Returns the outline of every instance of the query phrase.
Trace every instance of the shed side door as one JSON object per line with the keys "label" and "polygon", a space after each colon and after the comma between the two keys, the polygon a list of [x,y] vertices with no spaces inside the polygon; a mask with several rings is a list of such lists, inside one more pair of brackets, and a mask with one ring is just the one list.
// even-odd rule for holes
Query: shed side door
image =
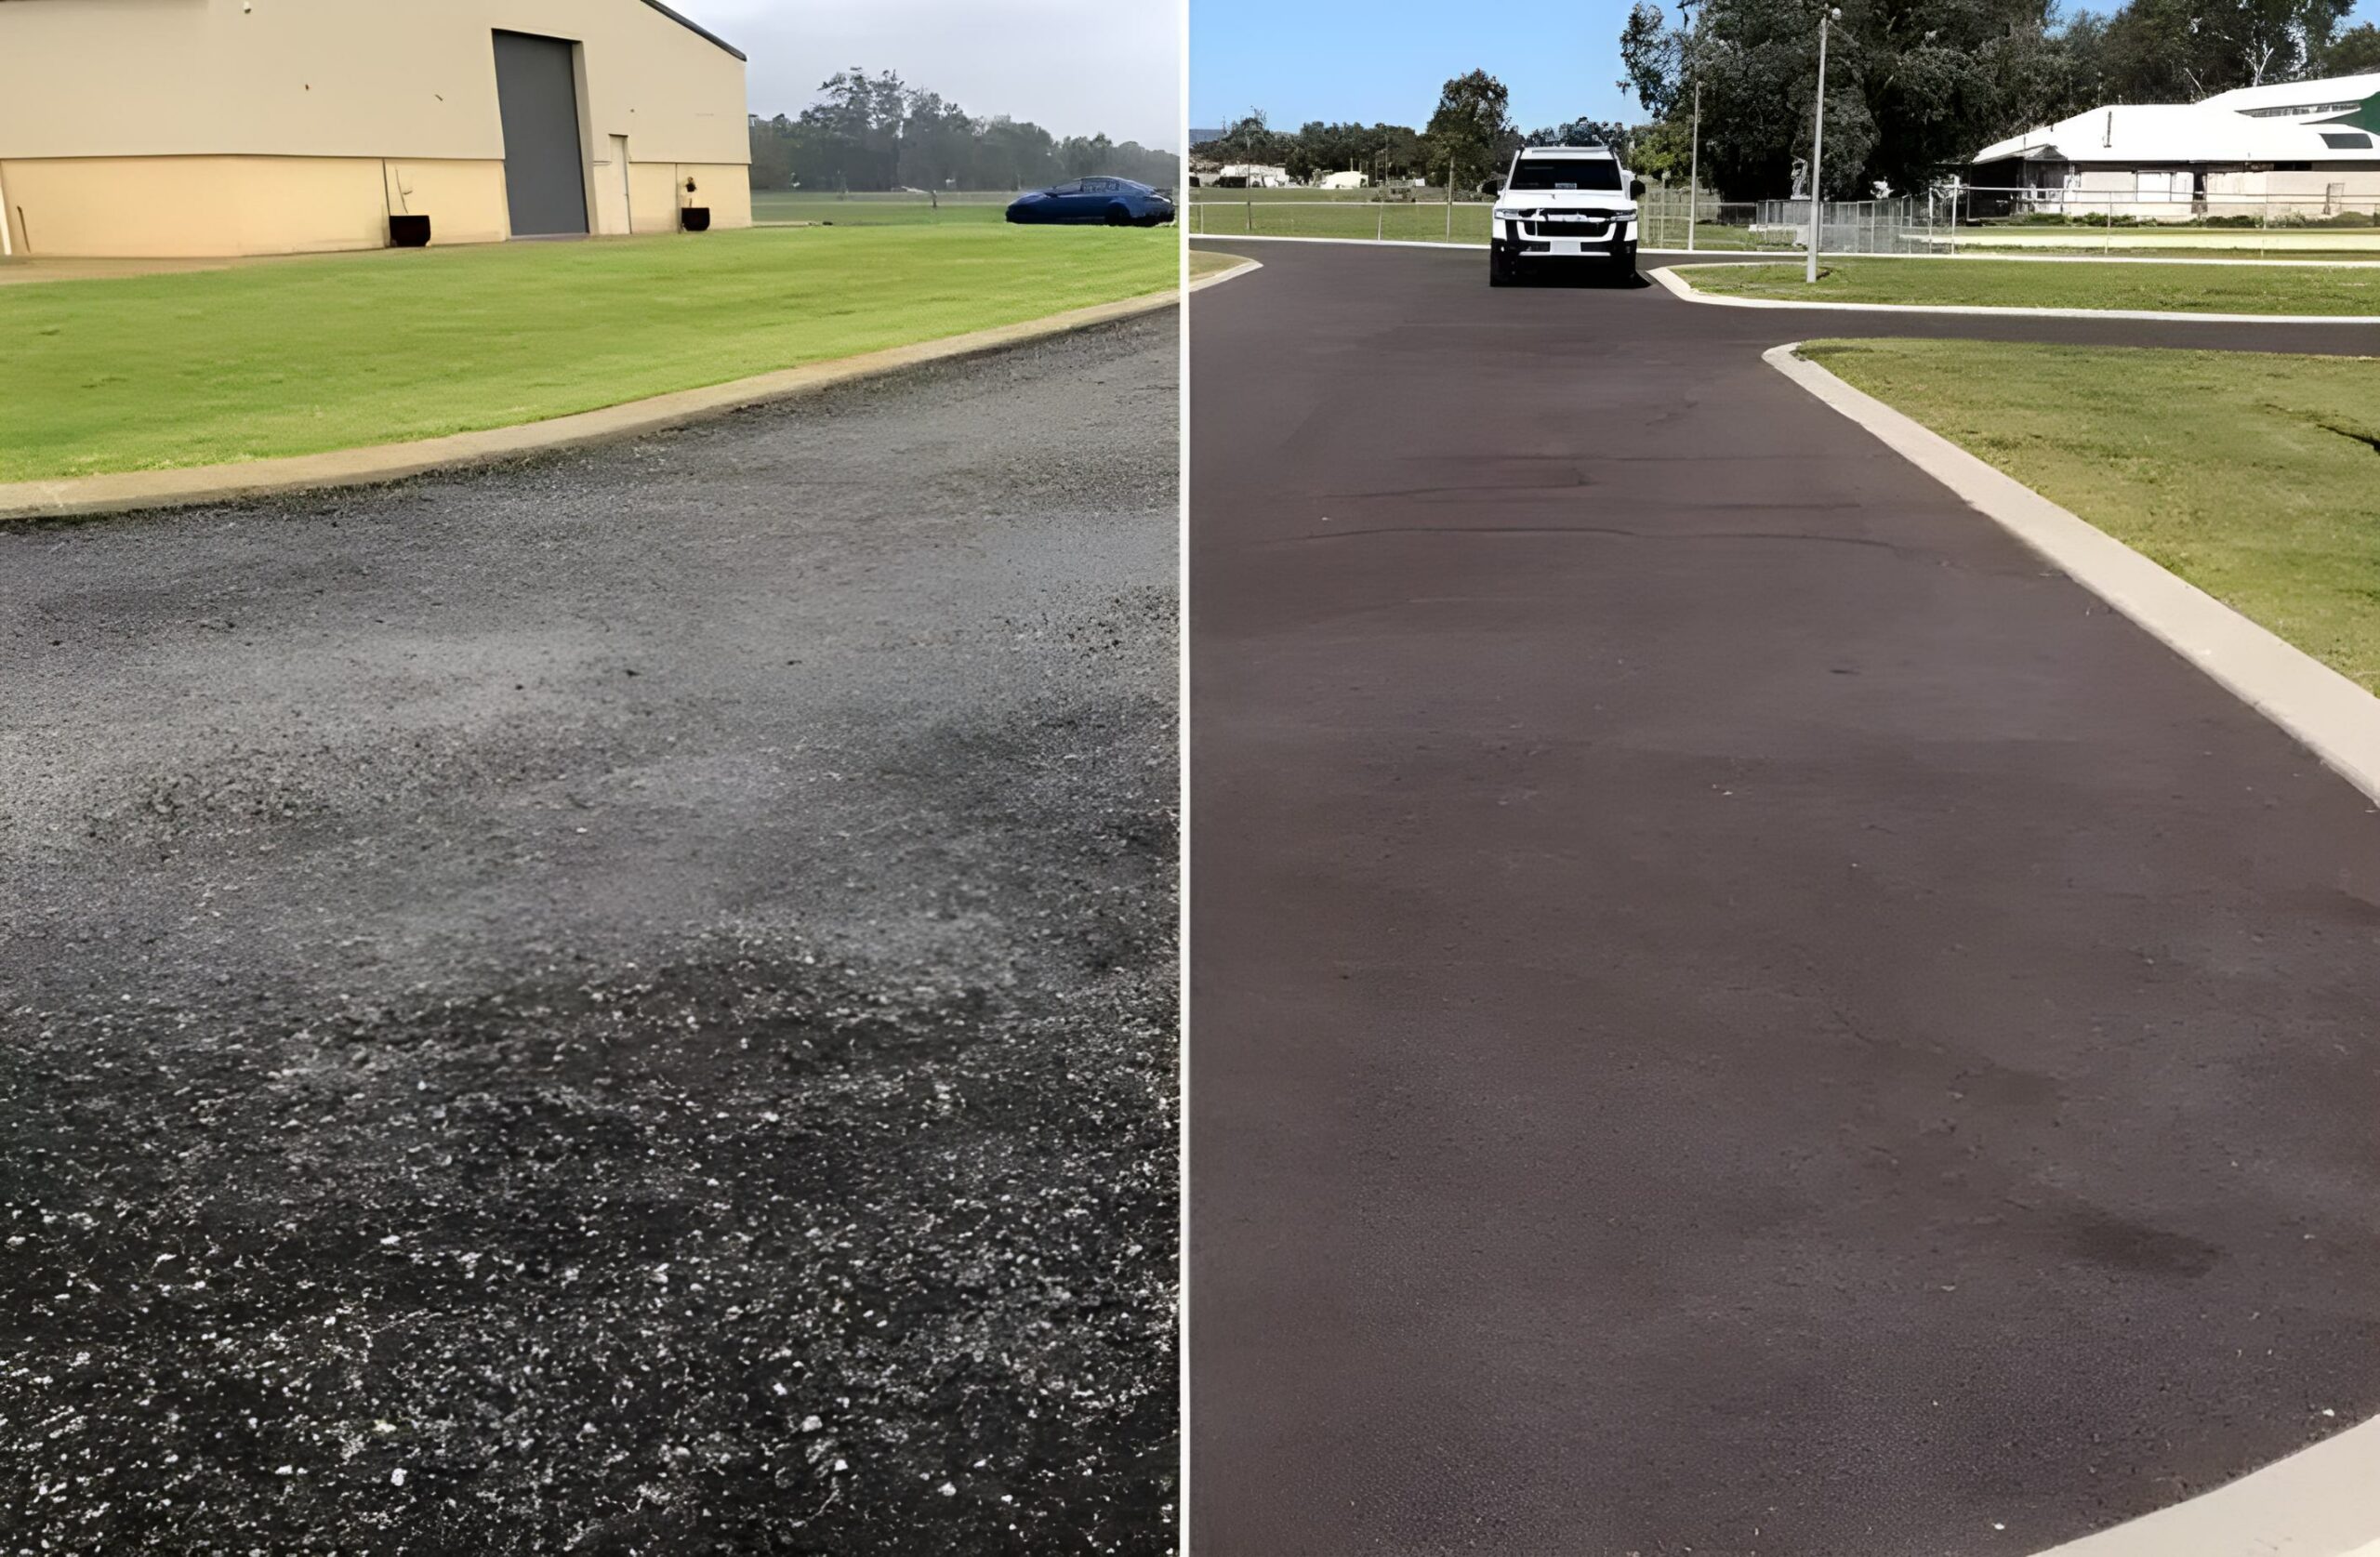
{"label": "shed side door", "polygon": [[588,230],[573,44],[566,40],[499,31],[494,38],[510,222],[513,235],[585,234]]}

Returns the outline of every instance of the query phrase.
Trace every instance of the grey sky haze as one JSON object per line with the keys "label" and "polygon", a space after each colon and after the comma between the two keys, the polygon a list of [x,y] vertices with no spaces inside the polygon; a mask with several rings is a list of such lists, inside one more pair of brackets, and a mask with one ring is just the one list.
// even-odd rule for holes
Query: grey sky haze
{"label": "grey sky haze", "polygon": [[979,116],[1003,115],[1036,122],[1058,136],[1100,134],[1170,150],[1180,149],[1181,0],[669,0],[670,4],[748,54],[749,105],[759,114],[799,113],[827,76],[849,66],[894,71],[913,86],[934,90]]}

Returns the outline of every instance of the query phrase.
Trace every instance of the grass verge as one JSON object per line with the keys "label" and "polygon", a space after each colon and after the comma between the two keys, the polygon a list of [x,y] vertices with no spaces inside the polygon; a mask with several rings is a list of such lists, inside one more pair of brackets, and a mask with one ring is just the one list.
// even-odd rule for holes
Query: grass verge
{"label": "grass verge", "polygon": [[1013,194],[961,192],[932,200],[921,195],[858,194],[841,195],[784,191],[755,191],[752,195],[752,210],[755,222],[805,222],[848,226],[972,225],[1001,223]]}
{"label": "grass verge", "polygon": [[338,256],[214,271],[0,288],[0,482],[222,463],[371,445],[530,422],[790,367],[1011,323],[1178,285],[1178,240],[1172,231],[997,227],[783,230]]}
{"label": "grass verge", "polygon": [[1873,257],[1822,260],[1819,282],[1805,284],[1797,260],[1789,264],[1699,269],[1687,273],[1696,289],[1712,294],[1783,300],[1949,306],[2045,307],[2196,312],[2380,316],[2380,268],[2184,266],[2111,263],[2060,264],[2016,260]]}
{"label": "grass verge", "polygon": [[2380,527],[2373,494],[2380,490],[2380,360],[1953,341],[1820,340],[1803,347],[1803,355],[1938,432],[2363,685],[2380,693]]}
{"label": "grass verge", "polygon": [[[1275,201],[1204,201],[1194,204],[1184,215],[1192,235],[1229,238],[1235,235],[1377,239],[1441,242],[1484,246],[1488,241],[1489,205],[1459,203],[1450,209],[1442,202],[1368,204],[1331,201],[1327,198],[1313,204]],[[1267,191],[1312,194],[1316,191]]]}
{"label": "grass verge", "polygon": [[1189,276],[1193,281],[1230,270],[1246,262],[1245,257],[1201,249],[1190,251],[1189,261]]}

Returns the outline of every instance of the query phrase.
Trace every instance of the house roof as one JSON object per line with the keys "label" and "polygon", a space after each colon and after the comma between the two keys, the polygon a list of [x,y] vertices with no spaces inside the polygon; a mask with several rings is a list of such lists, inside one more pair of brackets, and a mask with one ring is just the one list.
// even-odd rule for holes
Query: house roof
{"label": "house roof", "polygon": [[2223,108],[2244,113],[2258,110],[2302,108],[2316,109],[2360,103],[2380,93],[2380,73],[2374,73],[2234,89],[2203,99],[2202,106]]}
{"label": "house roof", "polygon": [[739,60],[747,60],[747,57],[742,51],[692,20],[657,0],[643,0],[644,4],[713,44]]}
{"label": "house roof", "polygon": [[[2319,117],[2257,117],[2223,100],[2239,95],[2228,94],[2193,104],[2106,105],[1994,143],[1970,159],[1978,164],[2018,158],[2087,164],[2159,164],[2372,161],[2380,158],[2380,139],[2358,125],[2330,122]],[[2331,117],[2341,120],[2362,104],[2341,91],[2324,91],[2325,83],[2297,83],[2286,96],[2325,106],[2347,105]],[[2274,88],[2248,89],[2269,97]],[[2374,77],[2373,90],[2380,93],[2380,77]]]}

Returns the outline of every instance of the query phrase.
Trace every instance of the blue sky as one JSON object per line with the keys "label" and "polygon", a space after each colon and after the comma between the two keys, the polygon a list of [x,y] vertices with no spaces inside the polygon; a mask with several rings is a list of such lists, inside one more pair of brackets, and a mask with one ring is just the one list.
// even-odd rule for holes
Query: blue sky
{"label": "blue sky", "polygon": [[1475,67],[1486,69],[1511,88],[1513,116],[1525,129],[1578,117],[1625,118],[1639,114],[1632,96],[1620,90],[1617,40],[1629,7],[1626,0],[1501,0],[1488,7],[1417,4],[1400,0],[1190,0],[1190,121],[1195,127],[1217,127],[1258,106],[1265,110],[1274,128],[1289,129],[1315,119],[1422,125],[1435,108],[1443,81]]}
{"label": "blue sky", "polygon": [[[1632,120],[1642,115],[1634,99],[1616,85],[1621,74],[1617,42],[1628,7],[1627,0],[1507,0],[1486,8],[1395,0],[1191,0],[1191,125],[1217,127],[1254,107],[1263,107],[1276,130],[1316,119],[1423,125],[1435,107],[1443,81],[1477,66],[1511,87],[1513,117],[1525,130],[1578,117]],[[2380,0],[2364,0],[2353,20],[2380,20]]]}

